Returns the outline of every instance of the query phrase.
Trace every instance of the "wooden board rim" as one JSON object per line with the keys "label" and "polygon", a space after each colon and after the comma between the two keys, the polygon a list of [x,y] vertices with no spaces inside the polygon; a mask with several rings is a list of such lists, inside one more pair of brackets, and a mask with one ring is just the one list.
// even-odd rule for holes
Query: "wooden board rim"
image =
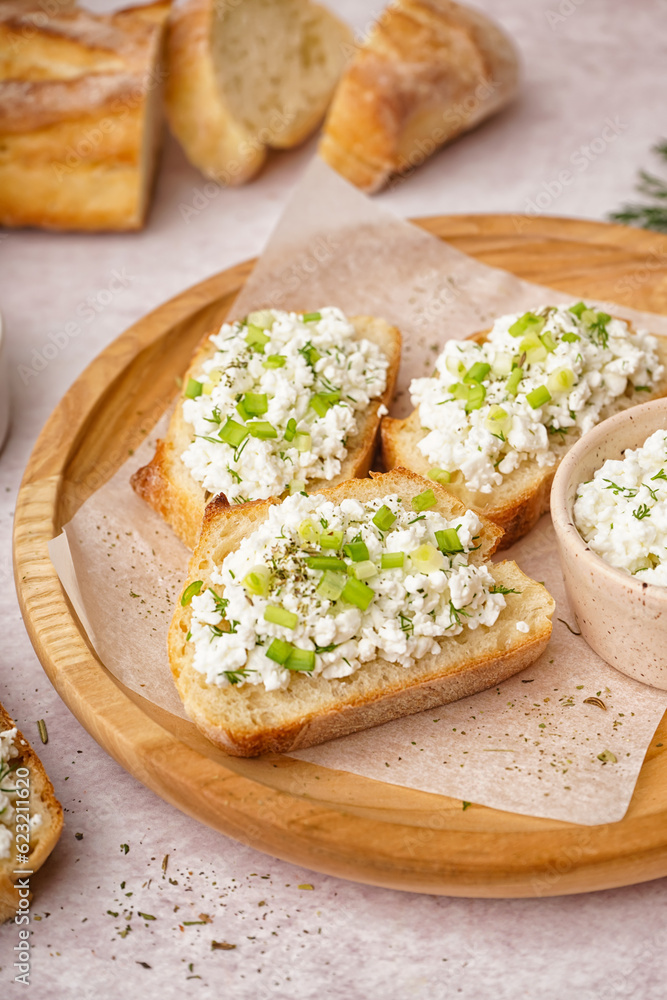
{"label": "wooden board rim", "polygon": [[[88,645],[48,557],[45,544],[60,529],[65,471],[84,448],[87,429],[110,386],[169,330],[235,293],[254,265],[248,261],[214,275],[171,299],[138,321],[96,357],[58,404],[34,446],[17,499],[14,535],[15,576],[20,605],[31,641],[45,670],[62,698],[95,739],[125,768],[164,799],[220,831],[271,854],[315,870],[386,887],[464,896],[536,896],[588,891],[660,877],[667,872],[667,792],[662,810],[644,816],[634,800],[655,796],[660,780],[667,790],[667,764],[659,751],[649,752],[628,817],[620,823],[591,828],[500,813],[477,805],[462,814],[460,800],[399,789],[395,796],[406,803],[400,822],[392,809],[359,810],[324,798],[312,799],[253,779],[178,741],[109,675]],[[667,240],[652,233],[583,220],[467,215],[414,220],[425,228],[456,243],[479,239],[492,242],[487,258],[521,242],[558,241],[586,248],[611,267],[656,262],[650,276],[666,280]],[[374,792],[398,788],[361,778]],[[192,774],[198,774],[198,802],[192,802]]]}

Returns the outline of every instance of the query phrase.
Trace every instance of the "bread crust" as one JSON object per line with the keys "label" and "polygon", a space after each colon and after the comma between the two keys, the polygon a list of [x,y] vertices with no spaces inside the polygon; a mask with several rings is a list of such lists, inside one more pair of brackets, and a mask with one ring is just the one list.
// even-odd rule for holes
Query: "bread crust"
{"label": "bread crust", "polygon": [[[513,472],[503,477],[503,483],[489,495],[468,489],[463,482],[452,482],[446,487],[468,506],[490,518],[502,528],[504,533],[500,548],[508,548],[530,531],[542,515],[550,510],[551,485],[560,461],[581,435],[572,431],[564,442],[553,442],[552,449],[558,458],[552,467],[540,469],[534,462],[524,462]],[[420,426],[418,410],[414,410],[406,419],[399,419],[388,417],[383,418],[380,433],[383,464],[385,468],[406,467],[426,477],[432,465],[420,451],[417,444],[429,433]],[[666,370],[663,380],[653,393],[636,394],[626,398],[627,407],[667,395],[667,339],[657,335],[659,357]],[[490,331],[484,331],[469,338],[483,343]],[[611,409],[602,418],[609,416],[617,410]]]}
{"label": "bread crust", "polygon": [[[158,441],[155,455],[149,464],[137,470],[131,478],[133,489],[166,520],[189,548],[193,549],[197,542],[206,506],[210,496],[191,476],[180,457],[191,441],[191,426],[182,419],[182,393],[171,418],[166,438]],[[397,329],[376,318],[358,316],[349,318],[355,328],[358,339],[367,338],[379,344],[388,356],[387,385],[382,396],[372,400],[367,409],[357,413],[357,431],[348,439],[348,452],[338,475],[331,480],[315,479],[306,483],[307,492],[317,492],[325,486],[332,486],[349,479],[367,476],[374,455],[380,422],[379,406],[390,406],[400,361],[401,335]],[[208,333],[197,350],[183,381],[186,386],[189,377],[198,373],[204,361],[215,352]],[[237,514],[242,508],[236,504],[232,509]],[[243,504],[244,511],[250,505]]]}
{"label": "bread crust", "polygon": [[386,8],[366,41],[359,48],[341,78],[328,113],[319,150],[321,155],[330,165],[363,191],[377,192],[393,175],[408,173],[441,146],[471,128],[512,100],[518,87],[519,63],[516,47],[502,29],[482,13],[447,0],[399,0]]}
{"label": "bread crust", "polygon": [[76,9],[61,11],[47,19],[43,11],[10,3],[0,4],[0,172],[0,225],[65,229],[137,230],[145,223],[161,135],[162,49],[164,26],[169,7],[167,0],[141,8],[129,8],[107,17]]}
{"label": "bread crust", "polygon": [[[204,678],[192,666],[193,649],[185,638],[190,625],[191,607],[178,607],[171,623],[168,642],[170,664],[177,688],[189,716],[208,739],[233,756],[253,756],[270,752],[286,753],[464,697],[491,686],[524,669],[540,655],[549,640],[554,602],[543,586],[525,576],[513,562],[488,564],[496,582],[521,590],[521,594],[510,594],[496,626],[439,640],[440,654],[426,656],[409,669],[379,659],[363,665],[352,677],[335,680],[295,675],[286,691],[267,692],[261,685],[219,688],[205,683]],[[269,507],[278,502],[275,498],[244,505],[243,518],[234,515],[223,496],[208,504],[200,540],[190,564],[187,583],[201,578],[207,586],[212,569],[268,516]],[[347,482],[321,491],[324,497],[338,501],[350,496],[362,499],[398,492],[406,501],[430,486],[438,498],[437,510],[452,517],[466,509],[450,492],[406,470],[398,469],[386,474],[373,474],[371,479]],[[500,540],[502,530],[482,516],[482,548],[470,558],[479,563],[490,556]],[[519,617],[529,623],[531,632],[522,635],[514,626]]]}
{"label": "bread crust", "polygon": [[[41,814],[42,824],[30,833],[30,851],[25,869],[36,872],[47,859],[59,839],[63,825],[63,809],[55,795],[54,789],[38,756],[21,732],[17,731],[15,744],[19,750],[19,756],[15,759],[18,767],[27,767],[30,772],[30,815]],[[14,917],[17,911],[18,898],[14,883],[22,876],[13,871],[19,867],[13,854],[9,859],[0,860],[0,923]],[[13,728],[15,723],[0,704],[0,733]]]}
{"label": "bread crust", "polygon": [[[230,93],[225,92],[224,59],[216,50],[217,38],[224,32],[227,20],[235,15],[238,4],[216,4],[215,0],[184,0],[173,6],[170,18],[168,40],[168,58],[169,72],[166,90],[166,109],[171,130],[182,145],[188,159],[206,175],[221,184],[233,186],[245,183],[261,170],[269,147],[290,148],[300,143],[311,133],[323,116],[333,87],[345,61],[344,47],[351,42],[352,32],[329,11],[305,0],[296,4],[315,32],[338,56],[333,58],[333,65],[323,68],[331,80],[319,99],[308,107],[307,94],[302,94],[303,106],[298,109],[252,109],[260,124],[253,125],[239,116]],[[295,3],[284,0],[274,0],[275,7],[284,8],[285,31],[303,31],[303,25],[293,17]],[[237,53],[239,76],[245,71]]]}

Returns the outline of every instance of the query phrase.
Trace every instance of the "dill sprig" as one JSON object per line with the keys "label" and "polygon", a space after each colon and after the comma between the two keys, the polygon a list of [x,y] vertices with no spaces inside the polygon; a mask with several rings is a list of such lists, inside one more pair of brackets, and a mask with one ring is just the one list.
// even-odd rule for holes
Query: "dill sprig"
{"label": "dill sprig", "polygon": [[[624,205],[619,211],[610,213],[609,220],[616,222],[661,232],[667,232],[667,180],[657,176],[645,170],[639,170],[639,180],[636,186],[637,193],[644,196],[650,201],[646,202],[635,202]],[[653,151],[663,159],[667,161],[667,140],[663,140],[653,147]]]}

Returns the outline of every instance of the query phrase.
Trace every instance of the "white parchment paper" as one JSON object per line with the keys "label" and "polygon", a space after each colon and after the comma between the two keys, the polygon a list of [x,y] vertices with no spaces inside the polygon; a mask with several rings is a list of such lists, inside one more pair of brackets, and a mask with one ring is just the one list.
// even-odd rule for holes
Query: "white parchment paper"
{"label": "white parchment paper", "polygon": [[[495,688],[456,703],[299,752],[292,756],[326,766],[501,809],[592,825],[619,820],[626,812],[648,744],[667,706],[667,693],[639,684],[602,662],[580,637],[566,599],[550,519],[546,516],[528,536],[501,557],[515,559],[526,573],[545,583],[557,602],[552,639],[544,655],[525,672]],[[444,341],[489,327],[497,315],[573,298],[479,263],[422,230],[387,213],[349,185],[317,159],[297,187],[257,267],[229,313],[235,318],[262,306],[311,310],[333,303],[347,312],[382,316],[401,328],[405,342],[393,414],[404,415],[410,408],[407,390],[411,379],[429,372]],[[158,426],[147,442],[81,508],[50,548],[52,560],[96,651],[106,668],[127,686],[178,717],[185,717],[171,679],[166,653],[167,628],[186,573],[188,552],[161,520],[134,495],[128,483],[132,472],[151,457]],[[614,306],[613,312],[667,336],[667,318]]]}

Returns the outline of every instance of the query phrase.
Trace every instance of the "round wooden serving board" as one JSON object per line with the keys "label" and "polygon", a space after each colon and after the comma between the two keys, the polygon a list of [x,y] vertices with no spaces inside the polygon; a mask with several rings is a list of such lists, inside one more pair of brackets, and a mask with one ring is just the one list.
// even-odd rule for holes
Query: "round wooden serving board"
{"label": "round wooden serving board", "polygon": [[[67,705],[98,742],[129,772],[167,801],[218,830],[267,853],[322,872],[391,888],[460,896],[517,897],[583,892],[653,879],[667,874],[667,715],[648,751],[629,810],[622,822],[592,828],[501,812],[473,804],[464,811],[460,800],[412,790],[286,758],[243,760],[225,757],[200,736],[119,685],[93,653],[49,559],[46,546],[86,497],[116,470],[175,395],[175,376],[184,371],[195,345],[213,322],[221,320],[253,265],[247,261],[189,289],[135,324],[97,357],[60,402],[41,433],[26,470],[16,507],[14,551],[17,589],[28,633],[48,676]],[[647,232],[581,221],[503,216],[457,216],[420,219],[418,224],[483,262],[578,296],[614,300],[641,309],[667,313],[667,239]]]}

